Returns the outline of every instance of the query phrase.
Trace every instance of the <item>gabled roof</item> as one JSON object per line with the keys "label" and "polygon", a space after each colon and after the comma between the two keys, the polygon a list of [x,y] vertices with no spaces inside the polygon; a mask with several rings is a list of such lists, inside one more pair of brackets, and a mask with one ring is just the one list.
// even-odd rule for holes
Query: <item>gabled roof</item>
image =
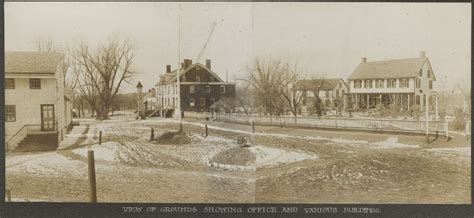
{"label": "gabled roof", "polygon": [[53,74],[57,71],[57,67],[59,63],[60,57],[59,53],[39,52],[5,52],[5,73],[24,73],[47,74]]}
{"label": "gabled roof", "polygon": [[[187,69],[183,70],[183,68],[180,68],[180,76],[182,76],[186,74],[187,72],[193,68],[198,66],[208,71],[212,75],[220,82],[224,82],[217,74],[208,68],[204,65],[200,63],[195,63],[188,67]],[[177,70],[174,70],[169,73],[166,73],[160,76],[160,81],[159,81],[154,85],[164,84],[172,82],[176,82],[177,80],[176,73],[177,75]]]}
{"label": "gabled roof", "polygon": [[424,64],[429,60],[425,57],[423,58],[416,58],[402,59],[390,60],[378,61],[366,62],[360,63],[348,79],[350,80],[359,79],[397,78],[403,78],[416,77],[422,68]]}
{"label": "gabled roof", "polygon": [[298,90],[313,90],[311,89],[318,87],[316,86],[320,86],[319,89],[322,90],[333,90],[339,83],[339,81],[341,81],[346,85],[344,81],[340,78],[329,78],[327,79],[322,79],[302,80],[298,80],[295,85],[295,89]]}

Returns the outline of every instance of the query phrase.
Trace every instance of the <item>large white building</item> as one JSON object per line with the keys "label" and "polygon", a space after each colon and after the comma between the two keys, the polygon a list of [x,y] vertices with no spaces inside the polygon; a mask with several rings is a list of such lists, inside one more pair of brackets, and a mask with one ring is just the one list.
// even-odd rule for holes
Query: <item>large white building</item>
{"label": "large white building", "polygon": [[57,147],[70,127],[72,122],[72,113],[71,91],[65,91],[63,75],[61,71],[60,60],[59,54],[55,53],[23,52],[5,52],[5,137],[7,150],[11,150],[20,145],[30,147],[44,147],[49,150]]}
{"label": "large white building", "polygon": [[391,105],[402,110],[409,110],[415,106],[424,109],[426,102],[427,95],[433,90],[433,83],[436,79],[432,67],[428,58],[424,52],[420,52],[420,56],[416,58],[400,59],[395,60],[369,61],[364,56],[361,60],[361,62],[348,79],[351,99],[353,103],[352,108],[373,108],[380,104],[386,108]]}

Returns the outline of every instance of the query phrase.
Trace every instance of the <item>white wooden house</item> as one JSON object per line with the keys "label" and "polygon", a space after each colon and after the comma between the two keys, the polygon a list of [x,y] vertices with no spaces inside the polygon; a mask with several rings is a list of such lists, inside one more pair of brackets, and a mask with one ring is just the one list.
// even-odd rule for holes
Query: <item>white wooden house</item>
{"label": "white wooden house", "polygon": [[424,52],[420,52],[420,57],[414,58],[376,61],[368,62],[366,57],[362,57],[361,62],[348,79],[351,99],[353,108],[375,108],[378,104],[385,108],[394,107],[403,110],[410,110],[415,105],[421,109],[424,109],[426,102],[427,94],[433,90],[433,84],[436,78],[429,60],[426,56]]}
{"label": "white wooden house", "polygon": [[69,90],[65,92],[63,76],[61,70],[59,54],[55,53],[23,52],[5,52],[5,137],[7,149],[11,150],[20,145],[31,146],[44,146],[48,148],[53,148],[57,147],[70,127],[72,122],[72,104],[71,100],[72,94]]}
{"label": "white wooden house", "polygon": [[301,109],[303,113],[308,111],[312,104],[315,100],[316,96],[320,98],[323,108],[327,110],[338,109],[345,109],[346,105],[346,97],[345,97],[349,90],[347,85],[342,78],[327,78],[323,79],[300,80],[296,82],[295,87],[297,94],[302,96],[301,104]]}

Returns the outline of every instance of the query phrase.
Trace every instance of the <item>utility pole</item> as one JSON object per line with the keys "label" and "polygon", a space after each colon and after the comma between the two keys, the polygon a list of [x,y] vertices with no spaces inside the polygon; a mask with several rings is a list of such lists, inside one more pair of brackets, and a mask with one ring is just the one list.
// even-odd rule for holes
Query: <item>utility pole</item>
{"label": "utility pole", "polygon": [[177,79],[177,93],[178,97],[177,108],[178,116],[180,124],[180,128],[182,124],[181,108],[181,104],[180,87],[180,63],[181,59],[180,54],[180,49],[181,31],[180,27],[181,17],[181,4],[179,4],[178,9],[178,52]]}

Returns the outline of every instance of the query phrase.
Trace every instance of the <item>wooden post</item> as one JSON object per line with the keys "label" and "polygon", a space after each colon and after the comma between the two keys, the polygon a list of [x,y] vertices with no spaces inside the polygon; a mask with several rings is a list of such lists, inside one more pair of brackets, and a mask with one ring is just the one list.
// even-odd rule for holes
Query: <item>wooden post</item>
{"label": "wooden post", "polygon": [[252,121],[252,133],[255,133],[255,123],[256,122]]}
{"label": "wooden post", "polygon": [[410,94],[407,94],[407,100],[408,98],[407,103],[407,109],[409,112],[410,108]]}
{"label": "wooden post", "polygon": [[5,191],[6,197],[6,202],[11,202],[11,190],[10,189],[6,189]]}
{"label": "wooden post", "polygon": [[154,139],[154,130],[155,129],[151,128],[151,133],[150,140],[153,141]]}
{"label": "wooden post", "polygon": [[181,122],[179,125],[179,132],[182,132],[183,131],[183,127]]}
{"label": "wooden post", "polygon": [[99,145],[101,145],[102,137],[102,131],[99,131]]}
{"label": "wooden post", "polygon": [[206,123],[205,128],[205,137],[209,136],[208,135],[208,127]]}
{"label": "wooden post", "polygon": [[445,137],[448,138],[449,136],[449,121],[446,115],[445,117],[445,121],[444,125],[446,126],[444,126],[445,132]]}
{"label": "wooden post", "polygon": [[90,192],[89,193],[90,198],[89,202],[93,203],[97,202],[96,187],[95,165],[94,156],[94,151],[92,150],[88,150],[88,175]]}
{"label": "wooden post", "polygon": [[367,94],[367,109],[369,109],[370,101],[370,96],[371,95]]}

